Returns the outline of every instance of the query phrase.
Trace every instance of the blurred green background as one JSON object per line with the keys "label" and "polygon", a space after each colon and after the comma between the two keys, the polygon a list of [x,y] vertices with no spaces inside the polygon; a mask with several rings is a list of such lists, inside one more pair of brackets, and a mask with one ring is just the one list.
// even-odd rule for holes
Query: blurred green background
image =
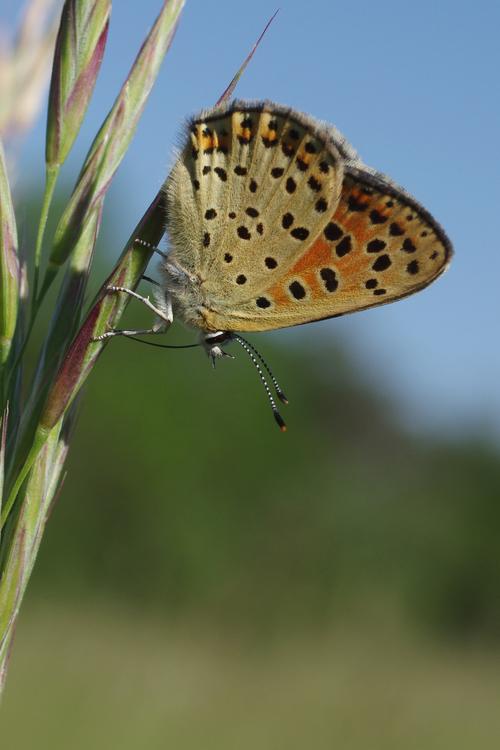
{"label": "blurred green background", "polygon": [[[287,435],[277,430],[256,374],[242,351],[212,370],[202,350],[162,351],[119,339],[109,346],[86,388],[62,494],[50,520],[17,634],[2,718],[2,735],[8,747],[79,748],[97,747],[320,748],[444,748],[497,747],[500,739],[500,630],[499,464],[497,447],[478,434],[455,439],[408,433],[388,395],[376,392],[333,336],[309,342],[306,333],[288,347],[275,335],[253,338],[280,377],[290,400]],[[147,322],[139,306],[127,312],[129,322]],[[188,333],[177,329],[171,341],[187,341]]]}
{"label": "blurred green background", "polygon": [[[410,20],[396,2],[350,6],[320,0],[310,14],[301,2],[289,1],[238,88],[244,98],[272,97],[339,124],[367,159],[409,187],[442,220],[458,250],[449,274],[419,296],[381,309],[288,332],[249,337],[272,366],[291,402],[281,409],[290,429],[283,436],[275,425],[258,378],[242,350],[212,370],[202,350],[164,351],[117,339],[108,346],[83,392],[63,490],[50,519],[20,618],[0,721],[0,746],[16,750],[114,748],[249,750],[367,750],[487,750],[500,747],[500,487],[497,317],[498,313],[498,242],[493,221],[499,198],[489,163],[463,144],[480,143],[486,153],[497,153],[500,111],[491,91],[496,90],[498,6],[438,4],[425,0]],[[181,117],[215,101],[275,6],[256,0],[245,23],[234,23],[234,3],[226,3],[209,34],[205,4],[192,1],[131,149],[109,198],[91,286],[96,290],[164,176]],[[70,184],[160,2],[147,0],[140,4],[117,4],[99,90],[68,170]],[[27,183],[40,173],[43,150],[43,122],[18,161],[17,195],[22,241],[28,248],[41,201]],[[141,327],[151,320],[139,305],[129,305],[125,322]],[[175,328],[168,342],[191,342],[192,335]],[[217,69],[205,74],[207,56]]]}

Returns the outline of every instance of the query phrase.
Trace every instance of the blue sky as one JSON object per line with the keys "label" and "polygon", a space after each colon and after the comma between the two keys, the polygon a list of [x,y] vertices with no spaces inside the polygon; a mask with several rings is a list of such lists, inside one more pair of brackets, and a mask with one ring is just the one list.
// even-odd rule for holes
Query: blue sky
{"label": "blue sky", "polygon": [[[500,138],[499,54],[500,3],[479,0],[475,3],[423,0],[417,4],[360,0],[355,3],[282,1],[278,15],[237,89],[239,98],[269,98],[335,124],[353,144],[366,163],[390,175],[428,208],[445,228],[456,249],[451,270],[428,289],[401,302],[343,318],[270,335],[285,346],[300,346],[304,338],[317,338],[318,347],[327,347],[329,335],[336,333],[349,345],[356,363],[381,391],[391,395],[414,428],[447,429],[460,436],[465,428],[485,429],[500,439],[500,355],[498,346],[500,251],[497,229],[500,210]],[[277,6],[267,0],[253,0],[251,4],[237,4],[229,0],[211,4],[188,0],[183,18],[132,145],[118,173],[110,198],[122,202],[123,220],[116,228],[115,257],[165,176],[183,117],[215,102]],[[87,120],[64,172],[72,180],[93,135],[112,102],[144,36],[160,6],[160,0],[125,3],[115,1],[105,61]],[[44,117],[23,146],[23,169],[33,180],[43,168]],[[18,1],[4,0],[0,20],[8,20],[16,16]]]}

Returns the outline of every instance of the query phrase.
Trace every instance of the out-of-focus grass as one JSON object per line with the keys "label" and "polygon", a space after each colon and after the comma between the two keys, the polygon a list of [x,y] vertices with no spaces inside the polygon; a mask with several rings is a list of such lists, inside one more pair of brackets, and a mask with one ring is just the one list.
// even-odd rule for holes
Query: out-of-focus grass
{"label": "out-of-focus grass", "polygon": [[[395,407],[375,394],[332,336],[309,344],[303,339],[278,347],[271,336],[252,339],[270,362],[291,401],[285,413],[290,429],[284,436],[276,428],[256,374],[240,351],[213,371],[202,350],[162,351],[125,340],[114,342],[90,382],[69,462],[63,496],[55,507],[30,588],[30,595],[43,600],[48,594],[77,602],[100,594],[127,602],[134,608],[159,610],[171,617],[214,616],[220,623],[281,632],[292,625],[335,621],[341,612],[382,596],[392,597],[406,617],[446,637],[497,639],[500,632],[500,549],[498,544],[500,480],[499,451],[464,435],[462,443],[424,436],[414,440],[397,427]],[[131,306],[124,324],[138,327],[149,324],[138,305]],[[171,330],[168,342],[187,343],[195,338],[184,330]]]}
{"label": "out-of-focus grass", "polygon": [[21,620],[2,717],[2,747],[39,750],[120,748],[232,750],[293,750],[339,748],[343,750],[459,750],[500,747],[500,659],[473,648],[437,648],[430,642],[409,638],[408,631],[363,623],[356,630],[338,627],[328,633],[309,632],[266,643],[235,638],[201,625],[167,625],[161,620],[139,620],[129,612],[107,607],[92,611],[64,611],[57,607],[26,610]]}

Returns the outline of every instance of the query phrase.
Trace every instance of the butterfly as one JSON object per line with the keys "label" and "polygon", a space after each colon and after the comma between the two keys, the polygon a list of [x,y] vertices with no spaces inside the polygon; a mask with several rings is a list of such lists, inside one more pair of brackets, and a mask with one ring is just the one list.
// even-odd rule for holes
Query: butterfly
{"label": "butterfly", "polygon": [[[366,166],[337,129],[292,109],[269,101],[255,102],[237,101],[204,111],[187,122],[180,151],[164,186],[166,202],[166,227],[170,248],[159,265],[162,278],[155,304],[147,303],[159,316],[156,325],[140,333],[162,333],[175,317],[200,332],[202,343],[213,361],[224,354],[223,344],[233,339],[244,346],[258,368],[279,425],[284,427],[258,361],[267,366],[258,353],[239,333],[271,330],[334,317],[401,299],[427,286],[447,268],[453,250],[443,229],[425,208],[388,177]],[[133,335],[135,331],[110,331],[101,338],[122,333]],[[144,301],[140,295],[118,286],[111,290],[127,292]],[[279,396],[284,395],[275,382]]]}

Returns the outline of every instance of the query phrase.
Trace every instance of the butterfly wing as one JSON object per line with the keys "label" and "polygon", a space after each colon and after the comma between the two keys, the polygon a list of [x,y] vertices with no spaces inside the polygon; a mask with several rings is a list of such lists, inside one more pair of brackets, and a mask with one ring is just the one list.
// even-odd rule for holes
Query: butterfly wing
{"label": "butterfly wing", "polygon": [[229,109],[205,113],[191,122],[191,135],[173,171],[167,189],[173,258],[200,280],[203,291],[204,324],[208,330],[257,331],[280,328],[332,317],[400,299],[430,284],[447,266],[452,248],[443,230],[426,210],[389,179],[364,166],[340,134],[303,115],[270,103],[255,105],[236,102]]}
{"label": "butterfly wing", "polygon": [[440,226],[416,201],[384,178],[359,169],[347,169],[337,209],[316,238],[286,272],[237,309],[215,311],[211,323],[221,330],[258,331],[290,326],[341,315],[398,300],[427,286],[444,271],[451,257],[451,244]]}
{"label": "butterfly wing", "polygon": [[303,250],[320,231],[328,214],[333,212],[339,201],[345,160],[329,128],[284,107],[267,102],[253,104],[235,101],[231,106],[207,111],[188,123],[189,135],[166,183],[167,207],[167,226],[171,247],[170,258],[191,274],[203,280],[203,293],[215,307],[237,307],[239,302],[250,299],[275,276],[274,269],[282,273],[302,254]]}

